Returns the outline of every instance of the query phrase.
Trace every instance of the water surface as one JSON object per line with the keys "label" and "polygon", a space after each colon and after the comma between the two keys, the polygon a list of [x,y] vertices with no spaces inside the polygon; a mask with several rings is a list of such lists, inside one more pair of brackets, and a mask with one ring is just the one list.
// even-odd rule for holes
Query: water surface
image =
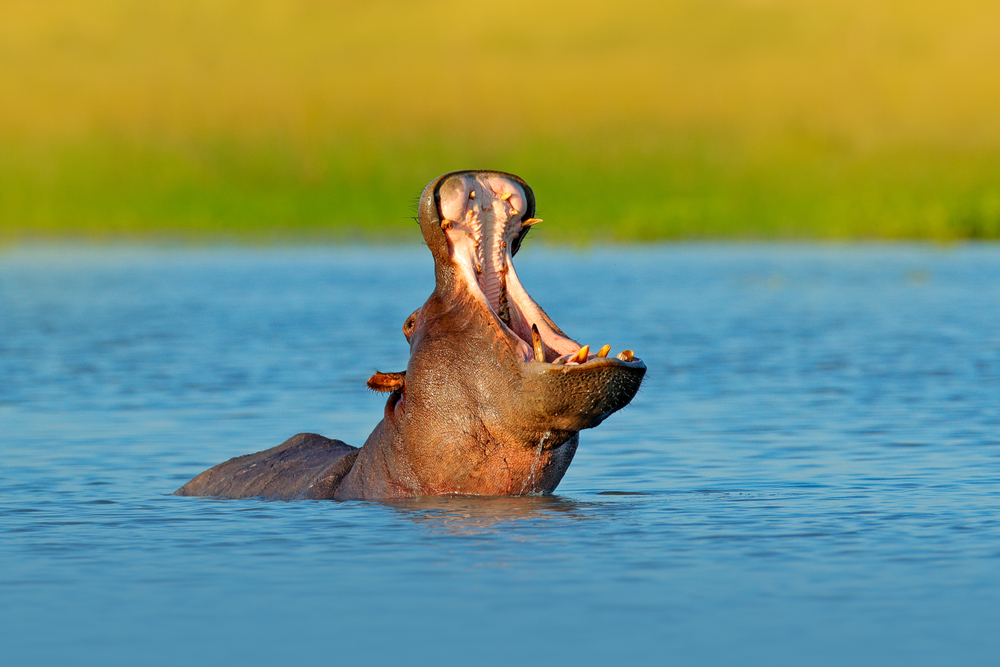
{"label": "water surface", "polygon": [[240,501],[173,497],[169,493],[199,471],[233,456],[270,447],[303,430],[361,444],[380,416],[385,398],[363,388],[371,372],[404,369],[408,350],[399,328],[432,289],[431,261],[424,247],[267,250],[39,247],[0,252],[0,660],[5,664],[273,664],[364,659],[373,664],[788,664],[867,665],[998,664],[1000,646],[1000,247],[679,246],[563,252],[528,245],[517,259],[522,281],[558,324],[582,343],[634,349],[650,370],[634,403],[582,437],[578,456],[554,496],[513,499],[423,499],[400,503]]}

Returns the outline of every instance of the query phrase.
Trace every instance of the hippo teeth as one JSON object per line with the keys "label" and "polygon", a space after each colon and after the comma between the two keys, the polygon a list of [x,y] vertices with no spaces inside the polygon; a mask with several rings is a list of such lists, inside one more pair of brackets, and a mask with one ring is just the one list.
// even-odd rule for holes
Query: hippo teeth
{"label": "hippo teeth", "polygon": [[[578,365],[584,364],[591,360],[590,355],[590,345],[585,345],[573,353],[564,354],[551,362],[555,364]],[[617,355],[617,359],[624,362],[629,363],[637,360],[632,350],[624,350]],[[596,358],[603,359],[607,357],[611,349],[611,345],[603,345],[596,354]],[[543,361],[543,358],[539,358],[536,351],[536,360]]]}
{"label": "hippo teeth", "polygon": [[497,315],[509,329],[511,326],[510,305],[508,301],[505,276],[506,271],[501,271],[499,278],[499,290]]}
{"label": "hippo teeth", "polygon": [[541,337],[536,324],[532,324],[531,330],[532,332],[532,338],[534,357],[535,361],[543,362],[545,361],[544,346],[543,348]]}

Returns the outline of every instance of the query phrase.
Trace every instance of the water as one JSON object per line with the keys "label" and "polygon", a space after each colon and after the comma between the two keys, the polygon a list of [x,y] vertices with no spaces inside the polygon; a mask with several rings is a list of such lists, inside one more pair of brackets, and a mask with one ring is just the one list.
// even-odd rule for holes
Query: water
{"label": "water", "polygon": [[3,665],[282,664],[362,659],[371,664],[640,664],[983,665],[1000,662],[1000,247],[930,247],[688,246],[561,252],[528,245],[517,259],[522,281],[558,323],[582,343],[634,349],[650,368],[633,405],[582,436],[579,453],[555,496],[517,499],[435,499],[396,503],[240,501],[174,497],[168,494],[196,473],[232,456],[273,446],[298,431],[314,431],[359,445],[379,419],[384,399],[362,386],[373,370],[401,370],[407,361],[401,323],[432,289],[431,264],[425,248],[263,250],[39,247],[5,251],[0,256],[0,658]]}

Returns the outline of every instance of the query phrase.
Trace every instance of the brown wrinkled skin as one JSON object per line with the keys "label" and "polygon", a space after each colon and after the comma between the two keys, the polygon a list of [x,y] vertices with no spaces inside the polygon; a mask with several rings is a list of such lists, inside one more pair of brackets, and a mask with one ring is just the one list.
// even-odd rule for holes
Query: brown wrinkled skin
{"label": "brown wrinkled skin", "polygon": [[[381,421],[360,449],[313,434],[301,434],[272,449],[228,461],[200,474],[177,491],[177,495],[203,495],[228,497],[382,499],[451,494],[503,496],[553,492],[577,451],[580,430],[592,427],[633,399],[646,369],[639,358],[629,362],[593,356],[582,365],[549,362],[559,355],[549,350],[545,363],[526,358],[516,336],[496,316],[454,258],[457,251],[442,227],[442,204],[467,195],[460,189],[487,177],[524,192],[526,211],[514,211],[510,256],[516,253],[529,227],[520,223],[534,214],[534,194],[519,177],[498,172],[455,172],[431,181],[421,196],[418,218],[424,238],[435,260],[436,288],[424,305],[408,318],[403,329],[412,349],[405,373],[376,373],[368,383],[374,389],[391,392]],[[555,336],[565,336],[540,309],[533,317]],[[573,350],[581,346],[564,337]]]}

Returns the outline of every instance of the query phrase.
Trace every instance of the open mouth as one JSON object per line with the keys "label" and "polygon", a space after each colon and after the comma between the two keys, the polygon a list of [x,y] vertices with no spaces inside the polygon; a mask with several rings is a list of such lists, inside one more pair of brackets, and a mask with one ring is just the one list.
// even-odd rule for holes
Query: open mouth
{"label": "open mouth", "polygon": [[521,183],[507,175],[489,172],[463,172],[449,176],[441,182],[436,194],[440,224],[448,240],[449,253],[472,294],[483,302],[499,323],[501,331],[515,341],[524,361],[576,366],[600,359],[610,363],[642,364],[629,349],[619,353],[616,359],[608,359],[609,344],[592,353],[589,345],[582,346],[565,335],[523,288],[514,269],[512,258],[531,226],[542,221],[535,218],[533,194]]}

